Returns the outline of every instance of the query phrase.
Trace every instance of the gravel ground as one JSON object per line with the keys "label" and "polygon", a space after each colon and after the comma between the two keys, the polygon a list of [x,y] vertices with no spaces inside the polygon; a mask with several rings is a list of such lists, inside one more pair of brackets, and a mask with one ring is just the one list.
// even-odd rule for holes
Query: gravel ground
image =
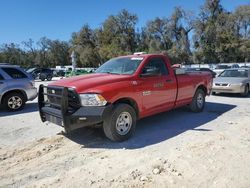
{"label": "gravel ground", "polygon": [[[130,140],[120,143],[114,143],[106,139],[101,129],[84,128],[74,132],[69,138],[61,134],[62,128],[52,124],[45,124],[40,121],[36,100],[28,103],[25,109],[21,112],[11,113],[0,111],[0,187],[155,187],[250,187],[250,97],[242,98],[235,95],[208,96],[204,112],[196,114],[182,108],[143,119],[138,122],[136,133]],[[43,82],[37,82],[38,86]]]}

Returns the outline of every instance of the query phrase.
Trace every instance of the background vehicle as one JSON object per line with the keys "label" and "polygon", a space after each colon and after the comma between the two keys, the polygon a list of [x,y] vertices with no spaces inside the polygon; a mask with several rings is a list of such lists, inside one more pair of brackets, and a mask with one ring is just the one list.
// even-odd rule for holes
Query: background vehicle
{"label": "background vehicle", "polygon": [[26,101],[35,99],[37,95],[37,90],[34,85],[34,81],[32,77],[32,76],[27,73],[22,69],[19,67],[11,65],[0,65],[0,105],[4,107],[4,109],[8,110],[9,111],[16,111],[22,109],[25,105]]}
{"label": "background vehicle", "polygon": [[239,68],[241,67],[237,64],[230,64],[232,65],[228,64],[221,64],[217,65],[213,71],[215,72],[217,76],[225,70],[227,69],[234,68]]}
{"label": "background vehicle", "polygon": [[250,66],[244,65],[239,68],[250,68]]}
{"label": "background vehicle", "polygon": [[65,70],[54,70],[54,74],[55,72],[54,76],[64,77],[66,72]]}
{"label": "background vehicle", "polygon": [[217,74],[215,75],[218,75],[226,69],[229,69],[230,67],[228,65],[220,64],[218,65],[217,65],[213,71]]}
{"label": "background vehicle", "polygon": [[86,74],[90,73],[89,72],[85,70],[78,69],[74,71],[73,70],[69,71],[66,71],[65,76],[68,77],[81,75]]}
{"label": "background vehicle", "polygon": [[239,68],[241,67],[237,64],[233,64],[228,67],[232,68]]}
{"label": "background vehicle", "polygon": [[249,92],[250,80],[250,69],[248,68],[241,68],[237,69],[228,69],[222,72],[218,77],[214,79],[212,90],[213,93],[239,93],[243,96],[247,96]]}
{"label": "background vehicle", "polygon": [[46,78],[46,80],[51,81],[53,77],[53,70],[46,68],[31,68],[26,71],[32,75],[34,79],[41,79],[43,82]]}
{"label": "background vehicle", "polygon": [[115,58],[105,63],[92,74],[79,76],[61,80],[53,83],[46,87],[41,85],[39,91],[39,109],[42,122],[49,121],[59,125],[64,126],[65,131],[68,132],[81,127],[102,124],[105,135],[110,139],[114,141],[122,141],[127,139],[134,133],[137,120],[148,116],[182,106],[189,105],[191,110],[195,112],[201,112],[205,105],[205,96],[211,93],[212,81],[212,77],[210,73],[203,72],[199,73],[198,72],[186,73],[184,69],[172,69],[170,61],[167,56],[161,55],[144,54],[140,55],[134,55]]}
{"label": "background vehicle", "polygon": [[189,72],[194,72],[192,71],[198,72],[202,72],[202,71],[206,72],[210,72],[212,75],[214,79],[216,77],[216,73],[210,69],[208,68],[187,68],[186,71]]}

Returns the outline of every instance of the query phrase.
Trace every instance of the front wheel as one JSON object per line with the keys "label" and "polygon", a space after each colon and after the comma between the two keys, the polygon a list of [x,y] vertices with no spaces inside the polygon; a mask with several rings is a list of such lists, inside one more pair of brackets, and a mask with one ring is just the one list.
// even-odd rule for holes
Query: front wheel
{"label": "front wheel", "polygon": [[127,104],[117,104],[112,111],[110,116],[105,118],[103,124],[103,129],[105,134],[110,140],[115,141],[122,141],[126,140],[130,137],[132,136],[135,131],[136,123],[136,113],[134,109],[134,108]]}
{"label": "front wheel", "polygon": [[193,95],[192,104],[191,102],[190,107],[191,111],[196,112],[200,112],[204,109],[205,103],[205,92],[201,89],[197,89],[194,96]]}

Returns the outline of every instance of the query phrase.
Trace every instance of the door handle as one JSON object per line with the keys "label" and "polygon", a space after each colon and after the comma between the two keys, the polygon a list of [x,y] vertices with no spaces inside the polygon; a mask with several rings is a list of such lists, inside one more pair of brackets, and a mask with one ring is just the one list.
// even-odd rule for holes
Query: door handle
{"label": "door handle", "polygon": [[168,83],[172,83],[173,82],[172,79],[167,79],[166,82]]}

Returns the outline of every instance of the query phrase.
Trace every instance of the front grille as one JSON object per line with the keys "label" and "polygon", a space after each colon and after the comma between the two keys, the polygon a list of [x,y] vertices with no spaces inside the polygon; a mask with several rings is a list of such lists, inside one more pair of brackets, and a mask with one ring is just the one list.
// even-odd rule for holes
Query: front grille
{"label": "front grille", "polygon": [[215,83],[216,86],[228,86],[228,83]]}
{"label": "front grille", "polygon": [[68,113],[73,113],[78,109],[79,109],[81,105],[80,104],[79,95],[73,90],[69,90],[68,95]]}
{"label": "front grille", "polygon": [[44,87],[44,93],[43,91],[44,97],[44,106],[45,106],[61,110],[61,108],[62,100],[66,100],[67,104],[68,102],[67,109],[67,113],[74,113],[79,107],[80,109],[80,103],[78,94],[72,88],[68,88],[68,96],[66,97],[63,96],[63,87],[59,87],[47,86],[49,87]]}

